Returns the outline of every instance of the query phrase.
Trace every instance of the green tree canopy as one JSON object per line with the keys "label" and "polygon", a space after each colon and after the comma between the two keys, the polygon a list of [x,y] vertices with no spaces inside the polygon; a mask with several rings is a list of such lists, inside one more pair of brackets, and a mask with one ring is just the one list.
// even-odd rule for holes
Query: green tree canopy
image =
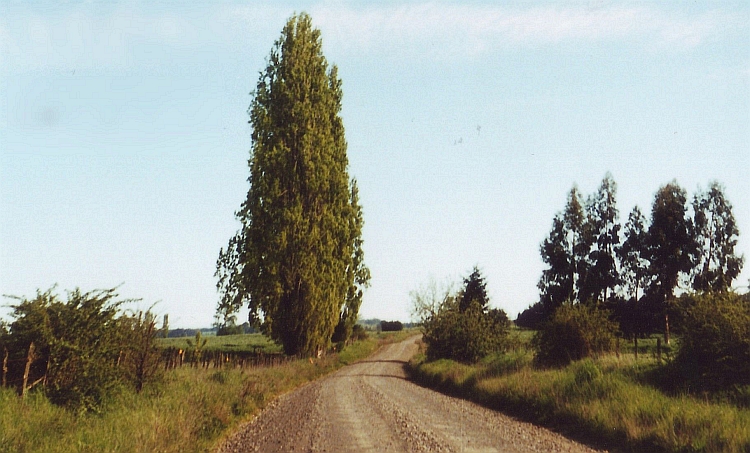
{"label": "green tree canopy", "polygon": [[540,301],[545,313],[550,313],[566,301],[571,299],[573,295],[573,270],[567,245],[565,225],[561,215],[557,214],[553,219],[553,225],[548,237],[540,246],[540,251],[542,259],[549,267],[543,270],[541,278],[537,285],[540,290]]}
{"label": "green tree canopy", "polygon": [[689,273],[693,268],[698,255],[698,246],[695,240],[693,223],[687,215],[686,192],[674,181],[658,189],[652,207],[652,217],[647,236],[647,242],[649,254],[651,282],[648,292],[662,301],[673,297],[675,288],[679,285],[679,278],[681,274]]}
{"label": "green tree canopy", "polygon": [[[507,315],[502,309],[491,309],[480,301],[481,293],[486,298],[484,279],[475,268],[473,273],[464,280],[465,287],[457,293],[453,292],[450,286],[442,290],[438,289],[434,284],[410,293],[412,300],[414,317],[418,318],[421,324],[427,349],[427,355],[430,360],[445,358],[465,362],[474,362],[489,354],[503,349],[510,325]],[[474,288],[469,290],[479,298],[469,296],[466,308],[461,309],[468,286]]]}
{"label": "green tree canopy", "polygon": [[481,310],[488,310],[489,298],[486,291],[486,282],[484,278],[477,267],[475,266],[471,274],[464,279],[464,286],[459,295],[459,309],[463,312],[467,310],[472,303],[476,303]]}
{"label": "green tree canopy", "polygon": [[566,301],[580,301],[581,290],[587,279],[590,267],[588,254],[591,249],[592,241],[591,230],[578,188],[575,186],[570,190],[564,211],[556,215],[553,220],[553,226],[548,237],[540,247],[541,258],[549,267],[544,270],[538,285],[541,295],[541,300],[548,313],[559,307]]}
{"label": "green tree canopy", "polygon": [[714,180],[707,191],[696,194],[693,202],[696,239],[700,248],[700,261],[696,267],[693,282],[693,289],[701,291],[709,291],[724,292],[730,290],[732,281],[741,273],[744,262],[744,257],[735,255],[735,247],[738,241],[739,231],[732,210],[732,205],[725,197],[723,187]]}
{"label": "green tree canopy", "polygon": [[619,218],[619,212],[616,206],[617,185],[611,174],[607,173],[601,183],[599,190],[589,198],[586,207],[591,248],[588,256],[589,268],[586,274],[586,281],[581,287],[579,298],[583,301],[593,301],[596,306],[601,302],[606,302],[614,293],[614,289],[621,281],[617,266],[616,248],[620,242],[619,233],[620,229]]}
{"label": "green tree canopy", "polygon": [[646,291],[652,311],[664,314],[665,340],[669,344],[669,309],[674,299],[674,290],[678,287],[681,275],[688,275],[695,266],[699,251],[695,237],[693,221],[687,216],[686,191],[678,185],[675,180],[657,190],[653,203],[651,221],[647,235],[647,239],[650,281]]}
{"label": "green tree canopy", "polygon": [[348,324],[356,318],[363,287],[367,285],[369,274],[363,262],[361,231],[363,221],[356,186],[349,178],[344,127],[341,119],[342,85],[335,66],[330,68],[322,52],[320,31],[312,27],[311,17],[305,13],[289,18],[270,54],[265,70],[261,72],[249,111],[253,131],[248,195],[237,214],[242,227],[221,252],[217,264],[218,288],[221,294],[218,310],[222,317],[231,320],[231,313],[246,303],[249,307],[251,320],[282,345],[287,354],[313,355],[328,347],[336,326],[344,318]]}
{"label": "green tree canopy", "polygon": [[634,300],[638,301],[639,291],[643,289],[646,283],[648,275],[648,261],[646,220],[641,212],[639,207],[635,206],[629,215],[628,220],[624,228],[624,239],[622,244],[617,250],[620,261],[622,276],[622,280],[628,289]]}

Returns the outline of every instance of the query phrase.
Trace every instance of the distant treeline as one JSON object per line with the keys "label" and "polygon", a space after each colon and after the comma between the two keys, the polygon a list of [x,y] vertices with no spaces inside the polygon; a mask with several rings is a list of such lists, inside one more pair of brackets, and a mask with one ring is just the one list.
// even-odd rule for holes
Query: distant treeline
{"label": "distant treeline", "polygon": [[[405,328],[411,328],[419,326],[415,323],[403,323],[399,321],[386,321],[376,318],[360,320],[357,322],[364,327],[369,330],[394,331],[402,330]],[[383,326],[384,322],[387,326],[387,328]]]}
{"label": "distant treeline", "polygon": [[206,336],[217,335],[215,336],[233,335],[258,333],[258,330],[256,329],[247,322],[240,325],[232,325],[217,327],[193,329],[191,328],[181,328],[169,330],[167,336],[169,338],[194,337],[197,332],[201,332],[202,335]]}
{"label": "distant treeline", "polygon": [[399,321],[381,321],[380,326],[380,330],[384,332],[389,331],[400,331],[404,329],[403,324]]}
{"label": "distant treeline", "polygon": [[216,335],[218,329],[214,328],[203,328],[199,329],[183,328],[176,329],[172,329],[167,332],[167,338],[194,337],[197,332],[201,332],[202,335]]}
{"label": "distant treeline", "polygon": [[[202,335],[206,336],[215,335],[219,336],[226,335],[249,334],[258,333],[258,330],[246,322],[240,325],[233,325],[222,327],[201,328],[197,329],[193,328],[184,328],[172,329],[168,331],[167,338],[194,337],[196,333],[200,331]],[[386,321],[376,318],[360,320],[357,323],[369,330],[395,331],[418,326],[414,323],[403,323],[399,321]]]}

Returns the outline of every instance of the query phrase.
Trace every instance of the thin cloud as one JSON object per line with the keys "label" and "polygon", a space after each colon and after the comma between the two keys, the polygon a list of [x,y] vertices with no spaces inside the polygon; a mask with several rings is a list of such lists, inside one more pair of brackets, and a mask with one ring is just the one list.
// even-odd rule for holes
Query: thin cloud
{"label": "thin cloud", "polygon": [[[161,64],[175,52],[189,53],[214,48],[220,49],[235,45],[250,35],[258,36],[252,22],[237,11],[231,16],[222,8],[199,10],[164,11],[152,12],[129,4],[106,11],[85,5],[68,11],[56,11],[45,15],[33,10],[15,11],[0,23],[0,61],[5,62],[3,70],[24,71],[30,70],[96,72],[107,71],[126,72],[141,65],[151,66]],[[261,8],[256,8],[256,15],[266,17]],[[281,19],[274,27],[280,29]],[[240,29],[237,23],[245,23]]]}
{"label": "thin cloud", "polygon": [[577,44],[612,41],[640,42],[644,47],[652,47],[692,49],[710,40],[737,29],[746,27],[741,17],[718,11],[713,11],[682,16],[653,8],[620,6],[600,8],[546,6],[520,9],[498,6],[421,4],[417,5],[386,6],[357,9],[342,5],[323,5],[313,10],[313,18],[323,31],[331,47],[339,46],[348,50],[390,50],[408,48],[421,49],[432,44],[442,53],[480,54],[488,50],[556,45],[568,43]]}
{"label": "thin cloud", "polygon": [[[392,53],[398,56],[418,55],[424,58],[441,58],[459,55],[481,56],[493,51],[543,46],[580,45],[602,42],[637,44],[646,49],[660,51],[687,50],[746,31],[750,17],[745,10],[728,12],[719,10],[692,13],[660,9],[649,6],[611,6],[596,8],[581,6],[510,7],[489,5],[458,5],[430,3],[399,5],[353,6],[342,3],[323,2],[308,9],[315,24],[322,30],[327,51],[359,55],[364,52]],[[83,68],[121,71],[145,61],[148,65],[159,61],[141,53],[144,47],[183,50],[204,50],[208,47],[218,50],[262,42],[266,50],[292,12],[289,7],[274,5],[224,5],[216,8],[201,7],[179,11],[152,11],[129,4],[103,12],[91,6],[44,14],[31,10],[11,11],[0,25],[0,59],[6,71]]]}

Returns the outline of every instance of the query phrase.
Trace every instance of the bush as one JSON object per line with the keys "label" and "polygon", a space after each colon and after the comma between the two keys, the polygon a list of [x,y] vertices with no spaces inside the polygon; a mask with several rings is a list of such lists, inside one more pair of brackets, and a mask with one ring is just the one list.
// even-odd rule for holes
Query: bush
{"label": "bush", "polygon": [[34,299],[16,298],[21,302],[13,307],[13,320],[4,336],[11,358],[8,374],[9,382],[21,391],[24,370],[30,345],[34,343],[34,352],[27,387],[44,381],[44,392],[53,403],[79,411],[98,410],[121,384],[130,384],[140,391],[144,383],[153,380],[158,371],[158,352],[155,347],[155,321],[151,312],[121,316],[120,307],[126,301],[118,300],[114,289],[101,290],[84,293],[77,289],[68,293],[67,301],[63,302],[50,290],[38,293]]}
{"label": "bush", "polygon": [[580,305],[565,304],[556,310],[549,321],[542,324],[541,328],[534,336],[532,343],[536,351],[536,360],[539,365],[546,366],[564,366],[575,360],[579,360],[599,353],[611,351],[614,347],[617,324],[609,320],[607,311]]}
{"label": "bush", "polygon": [[734,293],[708,293],[694,296],[691,302],[683,311],[682,337],[679,351],[676,358],[676,365],[683,379],[700,387],[720,389],[736,385],[741,386],[750,384],[750,304],[741,296]]}
{"label": "bush", "polygon": [[120,353],[119,364],[124,374],[125,379],[135,387],[136,392],[141,392],[146,384],[159,381],[163,376],[163,371],[161,365],[161,353],[156,344],[155,340],[159,332],[156,326],[156,316],[149,310],[145,312],[140,311],[120,317],[119,322],[123,330],[124,338],[124,344]]}
{"label": "bush", "polygon": [[369,337],[368,336],[367,332],[363,326],[358,324],[355,324],[352,329],[352,334],[350,338],[353,341],[361,341],[365,340]]}
{"label": "bush", "polygon": [[500,310],[493,310],[485,311],[477,304],[472,304],[464,311],[460,311],[458,302],[454,297],[444,301],[438,312],[423,321],[424,340],[427,345],[427,356],[429,360],[444,358],[467,363],[475,362],[489,354],[501,349],[509,328],[509,323],[504,311]]}
{"label": "bush", "polygon": [[500,309],[489,309],[489,302],[484,288],[486,284],[476,266],[471,275],[464,280],[464,288],[457,292],[452,291],[452,284],[440,288],[433,280],[429,285],[411,293],[413,308],[412,316],[421,322],[423,333],[423,340],[427,346],[426,355],[428,360],[449,359],[461,362],[475,362],[494,352],[500,351],[506,347],[510,323],[506,313]]}

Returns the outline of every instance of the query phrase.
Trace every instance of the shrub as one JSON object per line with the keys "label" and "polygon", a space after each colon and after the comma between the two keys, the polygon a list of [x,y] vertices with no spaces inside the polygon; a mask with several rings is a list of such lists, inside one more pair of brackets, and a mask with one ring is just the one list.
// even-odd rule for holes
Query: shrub
{"label": "shrub", "polygon": [[611,351],[614,345],[617,328],[617,324],[609,320],[607,311],[580,305],[565,304],[556,310],[549,321],[542,324],[541,328],[534,336],[532,343],[536,351],[536,360],[539,365],[546,366],[564,366],[573,361],[582,359],[599,353]]}
{"label": "shrub", "polygon": [[445,358],[463,362],[475,362],[489,354],[501,349],[509,327],[507,316],[502,310],[493,310],[485,311],[477,304],[471,304],[464,312],[459,309],[458,301],[454,298],[447,299],[435,314],[423,320],[424,340],[427,345],[427,356],[429,360]]}
{"label": "shrub", "polygon": [[156,344],[156,338],[159,332],[156,326],[156,317],[149,309],[145,313],[141,311],[122,316],[119,320],[123,330],[124,342],[119,361],[126,380],[132,384],[137,392],[141,392],[146,384],[161,380],[163,373],[161,365],[161,353]]}
{"label": "shrub", "polygon": [[101,290],[84,293],[77,289],[68,293],[67,301],[63,302],[52,290],[37,293],[35,299],[15,298],[21,302],[13,307],[13,321],[4,337],[12,360],[8,373],[9,382],[21,390],[24,370],[30,345],[35,344],[27,387],[44,382],[44,392],[53,403],[79,411],[98,410],[121,384],[132,384],[138,391],[158,374],[158,352],[155,347],[155,321],[151,311],[121,316],[120,307],[127,301],[117,300],[115,289]]}
{"label": "shrub", "polygon": [[676,359],[676,365],[684,380],[706,388],[724,388],[735,385],[741,386],[750,384],[750,304],[742,296],[731,293],[707,293],[695,296],[683,312],[682,340]]}
{"label": "shrub", "polygon": [[506,346],[510,323],[506,313],[500,309],[489,309],[489,303],[484,290],[484,279],[475,267],[473,273],[464,280],[465,287],[456,293],[449,285],[441,289],[433,282],[421,289],[410,293],[413,305],[413,316],[419,319],[422,326],[424,342],[427,346],[426,355],[428,360],[449,359],[461,362],[475,362],[491,353],[501,350]]}
{"label": "shrub", "polygon": [[368,336],[367,332],[363,326],[359,324],[355,324],[352,329],[352,334],[350,338],[353,341],[360,341],[365,340],[369,337]]}

